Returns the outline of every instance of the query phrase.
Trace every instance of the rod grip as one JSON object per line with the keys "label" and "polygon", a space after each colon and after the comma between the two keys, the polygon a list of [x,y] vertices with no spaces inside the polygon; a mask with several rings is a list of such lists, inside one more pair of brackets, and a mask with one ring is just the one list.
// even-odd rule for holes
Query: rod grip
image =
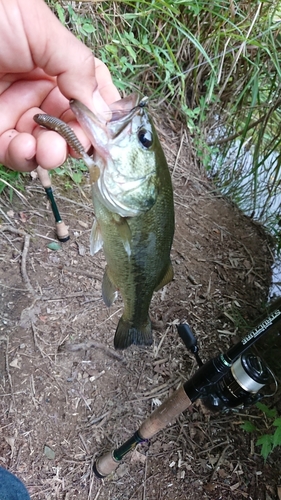
{"label": "rod grip", "polygon": [[192,403],[185,391],[183,386],[181,385],[172,395],[149,416],[141,425],[138,432],[141,437],[145,440],[149,439],[155,435],[158,432],[163,429],[173,420],[184,411],[190,407]]}
{"label": "rod grip", "polygon": [[111,452],[106,453],[97,459],[95,463],[94,462],[93,470],[96,476],[101,479],[104,478],[116,470],[120,462],[114,459],[112,450]]}
{"label": "rod grip", "polygon": [[192,405],[192,402],[186,393],[183,386],[179,386],[181,387],[177,390],[142,423],[138,431],[120,447],[115,450],[106,453],[97,459],[93,467],[93,471],[98,478],[103,478],[114,472],[125,455],[141,442],[148,440],[165,427],[175,418]]}
{"label": "rod grip", "polygon": [[43,187],[46,188],[51,187],[51,182],[48,170],[44,169],[40,166],[38,166],[36,170],[37,172],[38,177]]}

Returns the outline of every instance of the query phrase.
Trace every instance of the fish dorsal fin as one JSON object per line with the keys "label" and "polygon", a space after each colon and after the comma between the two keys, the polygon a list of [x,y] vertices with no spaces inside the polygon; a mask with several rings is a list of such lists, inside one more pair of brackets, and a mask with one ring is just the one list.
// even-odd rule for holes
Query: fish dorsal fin
{"label": "fish dorsal fin", "polygon": [[156,287],[154,291],[158,291],[159,290],[164,286],[170,282],[173,278],[174,274],[171,262],[170,262],[167,270],[164,276],[160,282]]}
{"label": "fish dorsal fin", "polygon": [[95,220],[92,227],[90,239],[90,253],[92,256],[96,253],[102,248],[103,244],[103,240],[99,225],[98,224],[96,220]]}
{"label": "fish dorsal fin", "polygon": [[105,303],[107,307],[110,307],[116,299],[118,294],[116,287],[110,278],[109,274],[109,270],[108,266],[106,266],[103,278],[102,287],[102,296]]}

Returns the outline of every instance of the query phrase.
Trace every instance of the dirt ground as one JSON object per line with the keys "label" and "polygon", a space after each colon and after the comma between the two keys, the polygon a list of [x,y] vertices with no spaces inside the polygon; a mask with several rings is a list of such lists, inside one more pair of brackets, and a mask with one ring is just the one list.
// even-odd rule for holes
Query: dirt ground
{"label": "dirt ground", "polygon": [[[42,188],[37,180],[27,182],[23,202],[15,195],[11,203],[7,195],[1,197],[0,268],[1,291],[0,296],[0,426],[0,464],[23,479],[33,500],[67,499],[76,500],[232,499],[274,500],[278,498],[278,486],[281,482],[280,469],[280,451],[276,448],[265,464],[254,444],[257,437],[241,431],[240,424],[251,415],[259,421],[264,417],[253,407],[225,414],[212,414],[199,402],[151,440],[150,445],[139,446],[136,452],[127,456],[116,472],[104,480],[97,479],[92,472],[93,459],[124,442],[153,410],[196,370],[195,360],[184,348],[175,328],[176,323],[187,320],[197,336],[203,361],[238,341],[237,320],[251,321],[260,313],[268,295],[271,278],[272,257],[269,240],[261,227],[243,215],[228,201],[220,196],[197,166],[186,134],[171,120],[168,133],[159,135],[165,144],[174,186],[176,229],[171,257],[175,273],[174,281],[153,296],[150,315],[155,323],[154,345],[149,348],[132,347],[122,352],[113,350],[113,338],[118,320],[122,313],[121,298],[108,310],[101,299],[101,283],[105,262],[102,252],[92,258],[89,253],[89,236],[93,219],[93,214],[86,177],[84,186],[66,191],[60,178],[54,179],[56,198],[63,218],[69,227],[71,238],[59,251],[49,250],[48,245],[54,237],[53,218]],[[22,261],[26,264],[29,289],[23,279],[21,269]],[[278,404],[276,398],[270,398],[269,407]]]}

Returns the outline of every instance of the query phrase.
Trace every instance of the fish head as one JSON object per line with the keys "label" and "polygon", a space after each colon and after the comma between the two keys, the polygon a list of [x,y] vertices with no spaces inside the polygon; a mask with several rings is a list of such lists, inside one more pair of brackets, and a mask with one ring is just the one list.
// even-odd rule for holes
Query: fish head
{"label": "fish head", "polygon": [[100,171],[100,175],[96,183],[96,187],[106,207],[111,211],[123,217],[133,217],[148,210],[155,204],[158,193],[157,158],[157,150],[159,143],[153,124],[144,104],[144,100],[140,101],[137,94],[133,94],[111,105],[111,120],[107,122],[98,117],[79,101],[75,100],[70,101],[70,106],[82,128],[90,140],[94,148],[94,160]]}

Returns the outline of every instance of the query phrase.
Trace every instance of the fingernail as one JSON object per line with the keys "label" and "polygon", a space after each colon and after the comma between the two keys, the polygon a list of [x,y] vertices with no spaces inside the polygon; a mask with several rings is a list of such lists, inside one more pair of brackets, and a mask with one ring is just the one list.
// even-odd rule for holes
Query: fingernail
{"label": "fingernail", "polygon": [[110,109],[106,103],[101,96],[99,91],[97,88],[93,93],[93,104],[94,112],[100,121],[105,122],[107,122],[111,120],[111,116],[112,114]]}

